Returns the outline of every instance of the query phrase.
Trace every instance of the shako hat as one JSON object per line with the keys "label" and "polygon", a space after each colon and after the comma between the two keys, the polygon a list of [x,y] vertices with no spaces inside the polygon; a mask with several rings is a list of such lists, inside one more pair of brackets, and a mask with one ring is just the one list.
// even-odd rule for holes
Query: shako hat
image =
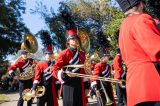
{"label": "shako hat", "polygon": [[125,12],[139,3],[141,0],[116,0],[121,8],[123,12]]}

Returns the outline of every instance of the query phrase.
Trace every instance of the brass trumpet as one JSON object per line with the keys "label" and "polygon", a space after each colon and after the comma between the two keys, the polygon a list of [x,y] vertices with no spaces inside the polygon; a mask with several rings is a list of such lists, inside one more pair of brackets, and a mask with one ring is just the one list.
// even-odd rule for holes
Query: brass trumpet
{"label": "brass trumpet", "polygon": [[37,86],[36,93],[36,95],[32,95],[32,90],[30,89],[25,89],[22,93],[22,97],[24,101],[28,101],[32,98],[36,97],[40,97],[44,95],[45,93],[45,87],[43,86]]}

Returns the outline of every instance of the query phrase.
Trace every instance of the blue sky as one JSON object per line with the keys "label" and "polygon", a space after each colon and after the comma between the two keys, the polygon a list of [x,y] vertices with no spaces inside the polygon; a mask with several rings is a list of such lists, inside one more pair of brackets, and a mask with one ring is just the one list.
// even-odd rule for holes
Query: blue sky
{"label": "blue sky", "polygon": [[[55,12],[56,12],[59,6],[59,2],[62,1],[67,1],[65,0],[25,0],[26,2],[26,13],[22,15],[23,21],[25,24],[30,30],[32,34],[36,34],[39,30],[43,29],[47,29],[47,26],[45,24],[43,19],[41,19],[40,15],[36,14],[31,14],[30,12],[32,11],[29,9],[33,9],[34,11],[36,4],[36,2],[38,2],[42,1],[44,5],[45,4],[49,10],[50,6],[51,7],[53,8]],[[11,62],[13,62],[14,58],[15,60],[15,55],[10,55],[6,58]],[[41,40],[37,38],[39,47],[39,49],[42,49],[43,47],[41,43]]]}
{"label": "blue sky", "polygon": [[43,29],[47,29],[47,27],[44,23],[44,20],[40,18],[40,15],[36,14],[31,14],[30,11],[31,13],[30,9],[35,9],[36,3],[37,2],[38,2],[42,1],[44,5],[45,4],[49,10],[50,7],[53,7],[55,12],[56,10],[57,12],[57,10],[59,6],[59,2],[61,1],[65,1],[63,0],[26,0],[26,14],[23,15],[22,18],[23,16],[23,21],[33,34],[37,33],[37,32],[43,28]]}

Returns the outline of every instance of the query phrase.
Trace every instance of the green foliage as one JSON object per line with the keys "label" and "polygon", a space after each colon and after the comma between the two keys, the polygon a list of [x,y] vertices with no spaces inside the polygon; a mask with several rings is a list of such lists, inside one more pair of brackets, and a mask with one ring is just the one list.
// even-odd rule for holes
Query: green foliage
{"label": "green foliage", "polygon": [[124,18],[124,17],[123,13],[119,10],[116,9],[114,12],[115,14],[113,16],[112,22],[111,20],[107,26],[105,26],[105,30],[106,29],[104,32],[108,35],[109,35],[109,36],[111,40],[111,42],[110,42],[113,48],[112,47],[111,54],[114,55],[115,55],[115,51],[117,43],[118,43],[116,37],[118,32],[120,28],[121,23]]}
{"label": "green foliage", "polygon": [[[118,8],[116,8],[112,5],[115,4],[109,0],[100,0],[102,1],[96,0],[91,1],[85,0],[77,0],[79,1],[70,0],[69,2],[65,2],[61,3],[61,7],[64,7],[64,9],[66,5],[68,7],[71,9],[72,17],[72,18],[76,25],[79,29],[85,29],[89,36],[91,41],[91,52],[98,50],[98,48],[102,46],[101,44],[105,44],[106,43],[107,48],[108,46],[107,42],[108,43],[110,43],[110,50],[114,50],[113,49],[115,45],[112,45],[113,40],[109,42],[108,39],[112,39],[112,37],[119,27],[120,23],[121,20],[123,16],[122,15]],[[65,43],[64,45],[65,39],[65,34],[66,30],[59,13],[59,10],[57,14],[55,14],[53,10],[49,13],[46,9],[45,11],[45,6],[40,3],[39,4],[36,9],[35,12],[41,14],[41,15],[45,20],[46,24],[49,26],[51,32],[55,33],[56,36],[58,40],[58,42],[61,46],[62,49],[65,48]],[[97,31],[102,31],[102,34],[97,34]],[[107,39],[102,41],[103,40],[100,38]],[[101,40],[102,42],[100,43]],[[117,14],[118,12],[118,16]],[[106,31],[107,29],[107,33]]]}
{"label": "green foliage", "polygon": [[120,11],[118,10],[113,13],[115,13],[113,17],[112,21],[109,21],[111,22],[107,25],[109,26],[106,26],[107,31],[106,29],[105,31],[106,33],[112,37],[114,37],[115,33],[119,30],[121,23],[124,17],[123,13]]}
{"label": "green foliage", "polygon": [[10,63],[6,60],[7,61],[2,60],[4,61],[0,61],[0,77],[7,72],[7,69],[9,65],[8,63]]}
{"label": "green foliage", "polygon": [[22,21],[21,14],[25,12],[24,2],[21,0],[0,0],[0,32],[0,43],[1,41],[0,48],[0,61],[3,61],[6,57],[7,55],[15,53],[19,48],[20,50],[20,46],[22,39],[22,34],[23,36],[25,32],[28,32],[28,29],[27,29]]}
{"label": "green foliage", "polygon": [[[88,33],[90,37],[91,43],[91,52],[96,50],[100,47],[104,46],[105,45],[107,48],[110,47],[112,48],[112,45],[108,45],[108,43],[111,43],[107,40],[103,40],[100,38],[107,39],[110,37],[108,35],[103,33],[105,29],[104,30],[104,26],[108,25],[108,24],[112,19],[112,8],[109,2],[109,0],[105,0],[101,1],[96,0],[92,1],[80,0],[78,3],[73,1],[65,3],[72,9],[73,16],[76,18],[74,18],[77,23],[78,27],[83,27]],[[100,31],[103,34],[99,34]],[[104,45],[102,45],[103,43]]]}
{"label": "green foliage", "polygon": [[[45,22],[49,28],[49,32],[51,32],[51,36],[55,45],[53,45],[61,49],[65,49],[66,45],[65,33],[65,29],[61,18],[59,14],[56,14],[52,8],[51,8],[49,12],[48,11],[45,5],[44,6],[42,2],[37,2],[37,7],[36,5],[35,10],[32,10],[33,15],[34,14],[38,14],[41,15],[42,19],[46,20],[45,21]],[[41,32],[40,30],[37,34],[40,32]]]}

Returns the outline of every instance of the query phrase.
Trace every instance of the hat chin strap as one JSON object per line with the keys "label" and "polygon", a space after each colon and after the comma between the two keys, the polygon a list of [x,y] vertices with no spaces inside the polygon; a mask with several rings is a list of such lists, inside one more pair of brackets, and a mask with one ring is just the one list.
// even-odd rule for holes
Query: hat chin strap
{"label": "hat chin strap", "polygon": [[70,44],[70,47],[74,48],[78,48],[78,44],[76,45],[74,45]]}
{"label": "hat chin strap", "polygon": [[69,44],[69,46],[74,48],[78,48],[78,44],[79,45],[76,41],[74,44]]}

